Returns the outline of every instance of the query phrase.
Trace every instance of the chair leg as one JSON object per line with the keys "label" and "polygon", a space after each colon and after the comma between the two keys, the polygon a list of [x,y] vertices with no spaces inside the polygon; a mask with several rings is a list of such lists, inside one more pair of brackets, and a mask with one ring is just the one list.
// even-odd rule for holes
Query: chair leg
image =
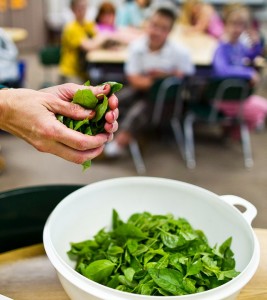
{"label": "chair leg", "polygon": [[177,144],[179,148],[181,155],[183,159],[184,161],[185,159],[185,154],[184,143],[184,139],[182,130],[181,125],[178,119],[173,117],[171,120],[171,125],[175,138]]}
{"label": "chair leg", "polygon": [[195,119],[193,115],[191,115],[191,114],[187,116],[184,121],[184,131],[185,143],[184,141],[185,149],[185,156],[187,167],[190,169],[194,169],[196,165],[195,156],[194,142],[193,129],[193,124]]}
{"label": "chair leg", "polygon": [[244,156],[244,161],[245,167],[249,168],[253,167],[254,164],[252,156],[251,144],[250,140],[250,136],[248,127],[244,124],[241,124],[240,128],[241,132],[241,137],[242,145]]}
{"label": "chair leg", "polygon": [[133,160],[136,170],[139,175],[146,173],[146,169],[141,153],[139,146],[136,140],[132,140],[129,145],[129,149],[132,156]]}

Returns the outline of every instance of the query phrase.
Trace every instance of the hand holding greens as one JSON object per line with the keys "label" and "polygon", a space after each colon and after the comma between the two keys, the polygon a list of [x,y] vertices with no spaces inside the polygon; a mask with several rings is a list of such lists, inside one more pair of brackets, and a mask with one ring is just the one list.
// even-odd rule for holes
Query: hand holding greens
{"label": "hand holding greens", "polygon": [[186,219],[182,218],[175,219],[171,214],[165,215],[153,215],[147,212],[132,214],[126,223],[121,220],[116,210],[113,209],[112,230],[108,232],[102,228],[92,239],[77,243],[71,243],[71,248],[68,252],[69,257],[77,262],[76,270],[86,277],[99,283],[115,289],[131,293],[146,295],[163,296],[185,295],[202,292],[219,286],[229,281],[240,273],[235,270],[234,255],[230,248],[232,240],[231,236],[219,246],[210,247],[207,238],[202,231],[194,229]]}
{"label": "hand holding greens", "polygon": [[[124,86],[120,83],[109,81],[111,82],[106,82],[101,85],[109,84],[111,88],[110,92],[107,96],[103,94],[95,96],[91,90],[87,89],[78,90],[75,94],[73,98],[72,102],[80,105],[85,108],[95,110],[96,113],[94,119],[74,120],[70,118],[61,115],[57,115],[57,119],[68,127],[74,130],[90,135],[95,135],[101,133],[105,131],[104,127],[105,123],[105,113],[109,110],[108,101],[108,97],[117,92]],[[85,170],[91,166],[91,159],[83,163],[83,169]],[[87,86],[91,85],[88,80],[85,84]]]}

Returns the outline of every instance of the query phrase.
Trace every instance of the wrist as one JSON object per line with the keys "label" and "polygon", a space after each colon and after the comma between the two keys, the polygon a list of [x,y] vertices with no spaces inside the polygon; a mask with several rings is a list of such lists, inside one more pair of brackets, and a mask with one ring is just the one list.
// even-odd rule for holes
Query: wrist
{"label": "wrist", "polygon": [[9,100],[12,93],[10,95],[11,90],[5,87],[1,89],[0,90],[0,129],[4,129],[6,121],[6,118],[9,105],[10,107]]}

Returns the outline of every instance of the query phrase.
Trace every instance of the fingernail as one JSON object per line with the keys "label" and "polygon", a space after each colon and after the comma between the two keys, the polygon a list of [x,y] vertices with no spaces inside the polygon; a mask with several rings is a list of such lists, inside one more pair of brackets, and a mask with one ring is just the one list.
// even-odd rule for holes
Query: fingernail
{"label": "fingernail", "polygon": [[92,116],[96,113],[92,110],[86,110],[86,111],[90,117],[91,116]]}
{"label": "fingernail", "polygon": [[101,90],[103,90],[104,91],[107,87],[109,85],[105,84],[101,86]]}

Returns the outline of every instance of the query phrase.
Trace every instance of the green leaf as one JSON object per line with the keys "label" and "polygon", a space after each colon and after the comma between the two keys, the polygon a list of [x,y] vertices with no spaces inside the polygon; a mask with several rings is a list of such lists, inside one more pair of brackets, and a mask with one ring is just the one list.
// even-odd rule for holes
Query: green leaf
{"label": "green leaf", "polygon": [[90,279],[99,283],[100,283],[107,279],[106,278],[112,274],[115,264],[108,260],[102,259],[104,260],[98,260],[93,262],[88,265],[84,271],[84,273],[83,275]]}
{"label": "green leaf", "polygon": [[100,245],[101,245],[108,240],[110,236],[109,233],[108,233],[103,229],[101,229],[94,237],[96,242]]}
{"label": "green leaf", "polygon": [[120,225],[124,223],[121,221],[117,211],[114,208],[112,211],[112,226],[113,230],[117,228]]}
{"label": "green leaf", "polygon": [[64,116],[62,115],[57,115],[56,117],[58,121],[61,121],[59,122],[64,123]]}
{"label": "green leaf", "polygon": [[163,269],[149,269],[148,271],[155,283],[161,288],[169,292],[173,295],[185,295],[188,293],[184,290],[183,283],[183,278],[182,274],[178,271],[172,269],[168,269],[167,268]]}
{"label": "green leaf", "polygon": [[89,160],[85,161],[82,165],[83,167],[83,171],[84,171],[89,168],[91,167],[91,160]]}
{"label": "green leaf", "polygon": [[129,281],[124,275],[119,275],[119,276],[118,278],[121,284],[130,288],[135,288],[137,284],[134,282]]}
{"label": "green leaf", "polygon": [[219,251],[223,256],[227,250],[228,249],[230,248],[232,241],[232,237],[230,237],[224,242],[223,242],[219,248]]}
{"label": "green leaf", "polygon": [[[114,208],[112,216],[112,231],[99,230],[93,240],[89,240],[78,243],[71,243],[71,248],[68,252],[69,258],[76,261],[76,270],[82,274],[88,273],[91,278],[95,277],[102,284],[122,291],[146,295],[161,296],[168,296],[198,293],[218,287],[231,280],[239,274],[235,269],[234,255],[230,247],[232,238],[227,239],[223,244],[210,247],[203,231],[193,229],[191,225],[183,218],[175,219],[173,215],[153,215],[147,212],[132,214],[125,223],[120,217],[118,213]],[[99,262],[107,262],[102,264]]]}
{"label": "green leaf", "polygon": [[107,251],[108,256],[109,255],[116,256],[122,254],[124,252],[123,248],[115,245],[110,245]]}
{"label": "green leaf", "polygon": [[140,294],[143,295],[152,295],[153,293],[154,288],[154,284],[150,282],[149,283],[143,284],[141,285],[140,290]]}
{"label": "green leaf", "polygon": [[137,240],[133,239],[131,239],[129,238],[126,243],[126,245],[130,253],[130,254],[134,254],[137,250],[138,248],[138,244]]}
{"label": "green leaf", "polygon": [[103,102],[99,104],[95,107],[95,112],[96,112],[95,116],[92,120],[92,122],[97,122],[103,117],[106,112],[108,108],[108,99],[104,94],[103,98],[104,96]]}
{"label": "green leaf", "polygon": [[72,128],[76,131],[82,126],[85,124],[89,124],[89,120],[87,119],[83,119],[85,120],[78,121],[76,122],[74,128]]}
{"label": "green leaf", "polygon": [[123,224],[119,226],[114,230],[114,234],[119,238],[121,238],[125,240],[130,239],[128,238],[142,239],[146,238],[146,234],[143,233],[142,230],[135,226],[131,224]]}
{"label": "green leaf", "polygon": [[119,276],[119,274],[115,274],[117,275],[111,276],[111,279],[107,284],[108,287],[115,289],[120,285],[120,282],[118,278]]}
{"label": "green leaf", "polygon": [[82,89],[84,90],[79,90],[74,94],[73,103],[78,104],[88,109],[95,109],[96,106],[98,102],[98,98],[94,95],[92,91],[88,89]]}
{"label": "green leaf", "polygon": [[133,256],[140,256],[142,254],[146,253],[148,251],[148,247],[146,246],[147,245],[139,244],[135,252],[132,253]]}
{"label": "green leaf", "polygon": [[188,278],[184,278],[183,281],[183,285],[186,292],[190,294],[196,293],[196,281]]}
{"label": "green leaf", "polygon": [[196,260],[198,261],[193,262],[193,263],[188,265],[187,270],[186,276],[194,275],[199,273],[202,269],[202,263],[201,259]]}
{"label": "green leaf", "polygon": [[219,272],[218,279],[219,280],[225,280],[225,278],[229,278],[231,279],[235,277],[241,273],[234,270],[227,270],[229,271],[225,271]]}
{"label": "green leaf", "polygon": [[101,85],[108,84],[109,84],[111,88],[110,92],[109,94],[111,95],[117,92],[122,89],[123,85],[123,84],[117,82],[107,81],[109,82],[105,82]]}
{"label": "green leaf", "polygon": [[124,270],[124,274],[126,279],[131,282],[133,281],[133,278],[135,274],[135,270],[132,268],[128,268]]}
{"label": "green leaf", "polygon": [[177,247],[180,243],[179,240],[179,236],[172,234],[171,234],[167,232],[161,232],[161,237],[162,241],[168,248],[173,249]]}

